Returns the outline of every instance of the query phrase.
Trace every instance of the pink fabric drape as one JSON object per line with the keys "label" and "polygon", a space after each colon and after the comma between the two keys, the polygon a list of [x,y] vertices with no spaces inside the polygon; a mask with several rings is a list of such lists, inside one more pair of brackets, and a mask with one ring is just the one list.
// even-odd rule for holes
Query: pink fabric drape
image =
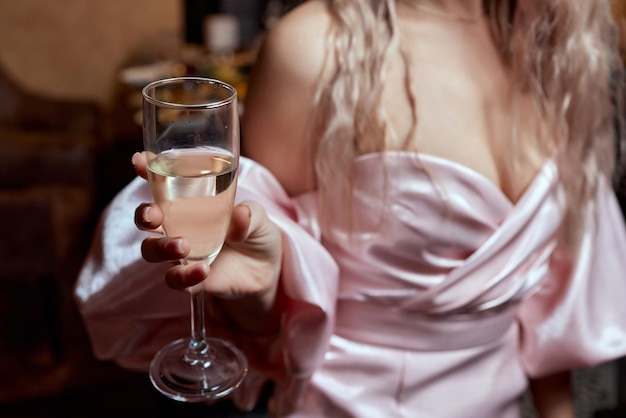
{"label": "pink fabric drape", "polygon": [[[562,214],[561,190],[553,162],[548,160],[519,201],[513,204],[489,180],[458,164],[435,157],[399,152],[363,155],[355,163],[353,206],[349,216],[341,196],[329,196],[334,235],[320,233],[316,193],[289,198],[271,174],[259,165],[242,157],[237,200],[259,200],[284,233],[285,249],[281,279],[289,299],[281,334],[261,341],[230,334],[237,345],[266,354],[268,368],[255,369],[234,397],[240,406],[250,408],[265,377],[278,381],[273,407],[277,414],[298,417],[464,417],[468,414],[489,418],[519,417],[519,398],[525,389],[527,376],[539,376],[560,370],[600,363],[626,354],[626,305],[620,301],[626,293],[626,234],[623,219],[608,183],[601,182],[595,201],[599,222],[589,228],[577,257],[570,259],[554,254],[555,236]],[[150,200],[148,187],[138,178],[118,195],[105,212],[76,287],[76,297],[99,359],[114,359],[123,366],[144,371],[155,352],[164,344],[188,333],[188,300],[185,294],[167,289],[163,279],[165,266],[148,264],[140,258],[140,241],[147,235],[134,228],[133,211],[139,202]],[[371,172],[381,172],[381,163],[386,166],[386,176],[372,176]],[[214,324],[220,327],[218,312]]]}

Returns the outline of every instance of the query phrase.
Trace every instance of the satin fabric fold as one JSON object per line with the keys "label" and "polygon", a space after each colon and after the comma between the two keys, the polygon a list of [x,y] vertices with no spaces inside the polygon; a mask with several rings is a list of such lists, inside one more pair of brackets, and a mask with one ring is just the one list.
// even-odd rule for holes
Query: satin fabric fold
{"label": "satin fabric fold", "polygon": [[[562,191],[553,161],[547,161],[518,202],[512,203],[489,180],[460,165],[436,157],[400,152],[364,155],[355,161],[353,203],[348,214],[342,195],[329,195],[333,234],[322,234],[316,192],[289,198],[268,170],[242,157],[237,200],[258,200],[283,232],[285,249],[281,279],[289,299],[280,334],[262,341],[231,334],[236,343],[252,351],[266,353],[266,365],[254,370],[235,396],[238,405],[250,409],[266,377],[277,381],[273,410],[279,415],[298,417],[456,417],[518,418],[527,377],[603,362],[626,354],[626,305],[620,302],[626,291],[626,234],[623,219],[608,183],[600,182],[595,202],[600,217],[597,225],[591,225],[577,256],[569,259],[555,252],[555,236],[563,211]],[[188,296],[166,289],[163,282],[164,266],[146,264],[139,255],[140,240],[147,234],[138,232],[132,222],[134,207],[150,198],[145,183],[138,179],[121,192],[106,210],[75,290],[97,357],[114,359],[126,367],[145,369],[153,353],[170,340],[188,333]]]}

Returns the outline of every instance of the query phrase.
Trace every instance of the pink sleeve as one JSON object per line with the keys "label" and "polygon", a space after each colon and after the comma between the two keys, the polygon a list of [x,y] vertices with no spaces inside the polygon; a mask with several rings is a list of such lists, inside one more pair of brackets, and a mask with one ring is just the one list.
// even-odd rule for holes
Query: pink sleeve
{"label": "pink sleeve", "polygon": [[[267,343],[264,351],[277,353],[284,373],[280,376],[274,376],[276,384],[275,410],[288,411],[292,409],[291,403],[297,401],[298,395],[322,360],[327,348],[333,328],[338,280],[338,268],[334,260],[317,239],[309,232],[307,223],[299,223],[298,215],[300,211],[284,191],[276,179],[263,167],[249,160],[243,159],[237,194],[237,201],[253,200],[259,202],[282,231],[284,252],[281,276],[282,285],[289,301],[283,317],[282,333],[274,340]],[[246,392],[244,384],[244,390],[239,390],[235,395],[238,404],[247,410],[251,405],[245,405],[256,397],[259,387]],[[255,371],[251,371],[249,381],[254,384]]]}
{"label": "pink sleeve", "polygon": [[570,369],[593,366],[626,355],[626,256],[626,230],[623,217],[614,194],[605,181],[601,181],[595,202],[598,220],[594,227],[585,233],[577,257],[553,256],[548,277],[540,289],[523,303],[518,316],[521,332],[521,350],[522,362],[529,376],[538,377]]}
{"label": "pink sleeve", "polygon": [[133,220],[135,207],[141,202],[151,201],[146,182],[138,178],[120,192],[102,214],[75,288],[75,298],[90,337],[94,353],[97,358],[115,360],[123,367],[139,370],[146,370],[153,355],[166,342],[184,336],[188,332],[189,303],[187,294],[170,290],[165,284],[164,276],[167,265],[147,263],[142,259],[140,249],[141,241],[150,234],[137,230]]}
{"label": "pink sleeve", "polygon": [[[146,182],[138,178],[121,191],[103,213],[88,256],[81,271],[75,290],[76,299],[91,339],[95,355],[101,359],[113,359],[124,367],[145,371],[157,350],[170,341],[189,335],[189,302],[187,293],[170,290],[165,284],[164,276],[167,265],[146,263],[140,255],[141,241],[150,234],[138,230],[133,223],[134,211],[140,202],[152,201]],[[255,200],[264,206],[270,217],[282,229],[284,245],[283,265],[281,277],[282,285],[289,300],[283,319],[282,333],[271,340],[263,342],[265,352],[273,352],[281,367],[279,384],[290,395],[294,395],[312,374],[324,355],[332,329],[338,274],[336,263],[318,241],[297,223],[297,210],[276,179],[266,169],[242,157],[237,200]],[[236,395],[238,404],[250,407],[264,377],[252,370],[245,385]],[[256,349],[260,343],[253,341],[248,345]],[[237,342],[248,346],[244,339]]]}

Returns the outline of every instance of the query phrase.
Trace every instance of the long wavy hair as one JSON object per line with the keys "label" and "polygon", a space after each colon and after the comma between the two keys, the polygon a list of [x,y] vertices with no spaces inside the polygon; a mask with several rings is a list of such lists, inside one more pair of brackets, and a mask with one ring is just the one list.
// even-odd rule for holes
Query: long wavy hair
{"label": "long wavy hair", "polygon": [[[484,0],[484,11],[489,18],[502,56],[512,72],[519,89],[532,97],[539,117],[548,123],[550,135],[538,138],[537,149],[547,153],[556,148],[559,174],[565,189],[566,203],[560,238],[568,245],[575,244],[579,237],[585,217],[589,214],[598,176],[605,175],[611,177],[624,154],[624,137],[616,133],[622,130],[623,107],[622,103],[623,63],[619,54],[619,35],[612,15],[610,0]],[[341,188],[349,201],[352,180],[352,162],[358,155],[385,150],[394,134],[388,122],[381,103],[384,75],[388,59],[392,53],[400,52],[409,66],[408,60],[400,47],[396,0],[328,0],[328,6],[335,20],[328,38],[335,70],[329,83],[320,86],[317,97],[316,134],[316,173],[321,200],[333,189]],[[407,93],[415,111],[417,98],[408,88]],[[409,142],[401,143],[401,147],[409,148]],[[414,125],[419,122],[416,114]]]}

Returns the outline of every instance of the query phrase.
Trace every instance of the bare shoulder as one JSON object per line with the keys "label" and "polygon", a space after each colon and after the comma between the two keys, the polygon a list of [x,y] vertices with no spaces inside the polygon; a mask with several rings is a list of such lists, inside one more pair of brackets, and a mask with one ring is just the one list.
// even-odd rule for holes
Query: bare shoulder
{"label": "bare shoulder", "polygon": [[327,55],[326,34],[330,27],[332,20],[325,2],[320,0],[310,0],[299,6],[280,19],[267,34],[254,66],[248,89],[242,121],[242,153],[266,166],[281,183],[289,194],[294,195],[313,189],[315,185],[312,148],[311,117],[315,112],[315,94],[327,68]]}
{"label": "bare shoulder", "polygon": [[318,76],[326,57],[327,48],[326,41],[326,35],[331,25],[332,19],[325,0],[309,0],[292,10],[277,22],[267,34],[264,47],[266,56],[285,66],[286,71],[296,71],[297,74]]}

